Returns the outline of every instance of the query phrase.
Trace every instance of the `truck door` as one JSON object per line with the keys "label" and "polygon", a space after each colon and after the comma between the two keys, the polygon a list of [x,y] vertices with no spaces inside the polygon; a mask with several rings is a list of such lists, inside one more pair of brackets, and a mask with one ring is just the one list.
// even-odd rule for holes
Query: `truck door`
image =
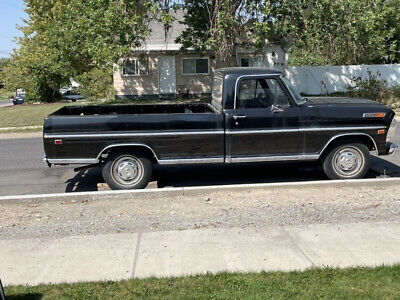
{"label": "truck door", "polygon": [[239,79],[236,85],[235,92],[235,102],[234,109],[227,113],[226,123],[227,133],[226,144],[227,158],[227,162],[244,162],[261,161],[296,160],[298,153],[299,126],[298,113],[298,108],[289,95],[282,82],[279,76],[244,76]]}

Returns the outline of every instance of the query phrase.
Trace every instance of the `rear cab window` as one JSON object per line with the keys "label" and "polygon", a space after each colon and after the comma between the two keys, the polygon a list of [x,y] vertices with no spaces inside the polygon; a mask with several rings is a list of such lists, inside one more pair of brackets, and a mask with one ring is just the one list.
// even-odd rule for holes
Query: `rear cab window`
{"label": "rear cab window", "polygon": [[223,78],[219,76],[216,75],[214,78],[213,82],[212,93],[212,104],[218,111],[222,111],[223,103]]}

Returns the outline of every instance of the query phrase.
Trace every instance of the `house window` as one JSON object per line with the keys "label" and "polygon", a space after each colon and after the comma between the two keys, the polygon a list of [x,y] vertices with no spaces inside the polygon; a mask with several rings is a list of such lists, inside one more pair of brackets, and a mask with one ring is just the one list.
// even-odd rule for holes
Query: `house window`
{"label": "house window", "polygon": [[253,66],[254,67],[259,68],[263,67],[263,57],[257,56],[256,58],[255,56],[252,62],[250,58],[241,58],[240,61],[240,66],[243,67],[249,67]]}
{"label": "house window", "polygon": [[209,74],[209,59],[207,58],[196,58],[192,59],[183,59],[183,73],[184,75],[205,74]]}
{"label": "house window", "polygon": [[257,68],[262,68],[263,66],[263,58],[261,57],[254,57],[254,62],[253,66]]}
{"label": "house window", "polygon": [[149,60],[147,59],[130,59],[124,61],[122,73],[126,76],[137,76],[148,75],[149,73]]}
{"label": "house window", "polygon": [[248,58],[241,58],[240,63],[241,61],[240,66],[243,67],[250,67],[250,59]]}

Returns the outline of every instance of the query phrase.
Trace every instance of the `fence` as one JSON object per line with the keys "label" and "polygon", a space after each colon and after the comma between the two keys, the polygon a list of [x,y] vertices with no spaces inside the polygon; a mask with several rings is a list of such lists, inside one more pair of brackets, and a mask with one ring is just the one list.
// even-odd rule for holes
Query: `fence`
{"label": "fence", "polygon": [[313,66],[291,67],[287,68],[286,71],[287,77],[300,92],[307,95],[318,95],[339,92],[345,92],[353,77],[359,77],[368,78],[368,71],[375,75],[379,72],[381,78],[386,80],[390,86],[400,85],[400,64],[391,64],[389,65],[363,65],[341,66]]}

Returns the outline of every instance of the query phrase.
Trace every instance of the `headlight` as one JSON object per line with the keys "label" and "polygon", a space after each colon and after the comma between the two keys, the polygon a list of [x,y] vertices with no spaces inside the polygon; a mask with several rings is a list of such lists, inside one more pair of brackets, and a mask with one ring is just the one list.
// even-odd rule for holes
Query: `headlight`
{"label": "headlight", "polygon": [[393,119],[390,126],[388,131],[386,140],[387,142],[391,140],[395,135],[396,125],[396,121],[394,117]]}

